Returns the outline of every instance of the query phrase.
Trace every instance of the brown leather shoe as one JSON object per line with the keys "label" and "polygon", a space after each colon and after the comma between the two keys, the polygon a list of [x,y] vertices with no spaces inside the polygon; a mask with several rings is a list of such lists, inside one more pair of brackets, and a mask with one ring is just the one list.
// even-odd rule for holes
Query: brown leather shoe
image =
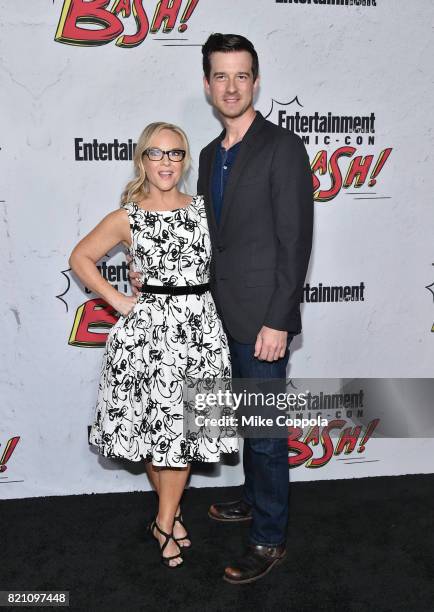
{"label": "brown leather shoe", "polygon": [[237,500],[239,501],[217,503],[210,506],[208,513],[209,517],[215,520],[223,522],[238,522],[251,520],[252,516],[252,511],[250,506],[242,500]]}
{"label": "brown leather shoe", "polygon": [[242,558],[225,568],[223,579],[228,582],[234,584],[244,584],[253,582],[261,578],[270,572],[274,566],[282,562],[286,556],[286,550],[284,545],[272,547],[251,544]]}

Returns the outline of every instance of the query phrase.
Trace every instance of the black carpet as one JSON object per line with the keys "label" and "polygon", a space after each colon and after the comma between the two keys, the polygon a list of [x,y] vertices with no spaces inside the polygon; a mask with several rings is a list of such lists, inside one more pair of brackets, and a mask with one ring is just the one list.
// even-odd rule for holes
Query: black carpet
{"label": "black carpet", "polygon": [[36,498],[1,502],[2,533],[0,590],[70,590],[70,609],[80,610],[147,611],[194,611],[265,610],[322,611],[425,612],[434,611],[434,475],[418,475],[291,484],[290,523],[287,560],[259,582],[243,586],[228,585],[221,578],[224,564],[240,551],[248,535],[248,525],[223,525],[207,518],[207,508],[211,502],[235,499],[239,494],[238,488],[190,489],[184,499],[184,517],[191,533],[194,548],[186,554],[184,567],[172,571],[160,565],[157,543],[144,538],[146,520],[153,514],[156,502],[154,493],[132,493]]}

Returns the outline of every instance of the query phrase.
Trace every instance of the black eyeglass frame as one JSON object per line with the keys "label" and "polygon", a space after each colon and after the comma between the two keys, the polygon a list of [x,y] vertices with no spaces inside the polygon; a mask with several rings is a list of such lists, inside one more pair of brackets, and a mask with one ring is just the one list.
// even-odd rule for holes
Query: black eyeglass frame
{"label": "black eyeglass frame", "polygon": [[[175,163],[179,163],[184,160],[186,155],[186,151],[182,149],[173,149],[166,151],[160,149],[155,147],[152,147],[145,150],[144,152],[147,156],[150,161],[161,161],[164,157],[164,155],[167,155],[169,160]],[[159,151],[162,155],[157,159],[151,159],[149,155],[151,151]],[[170,154],[175,152],[178,153],[182,153],[182,159],[172,159]]]}

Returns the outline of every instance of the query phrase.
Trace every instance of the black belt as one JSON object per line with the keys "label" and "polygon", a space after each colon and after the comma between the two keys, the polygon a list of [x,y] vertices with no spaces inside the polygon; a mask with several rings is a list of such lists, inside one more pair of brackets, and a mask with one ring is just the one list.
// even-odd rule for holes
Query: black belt
{"label": "black belt", "polygon": [[204,293],[210,289],[210,283],[206,283],[204,284],[193,285],[185,286],[173,286],[163,285],[159,286],[144,284],[141,288],[141,292],[148,293],[178,295],[200,294]]}

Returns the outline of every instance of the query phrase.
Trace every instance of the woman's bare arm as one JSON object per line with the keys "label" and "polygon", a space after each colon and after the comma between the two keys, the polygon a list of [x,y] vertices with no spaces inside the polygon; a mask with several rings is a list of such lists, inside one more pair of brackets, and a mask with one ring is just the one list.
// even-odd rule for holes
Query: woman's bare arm
{"label": "woman's bare arm", "polygon": [[76,245],[69,258],[69,263],[73,271],[88,288],[99,295],[116,310],[124,315],[128,314],[136,302],[136,297],[124,295],[111,286],[109,282],[103,278],[95,264],[111,249],[122,242],[129,244],[131,239],[128,216],[125,210],[119,209],[109,214],[88,234]]}

